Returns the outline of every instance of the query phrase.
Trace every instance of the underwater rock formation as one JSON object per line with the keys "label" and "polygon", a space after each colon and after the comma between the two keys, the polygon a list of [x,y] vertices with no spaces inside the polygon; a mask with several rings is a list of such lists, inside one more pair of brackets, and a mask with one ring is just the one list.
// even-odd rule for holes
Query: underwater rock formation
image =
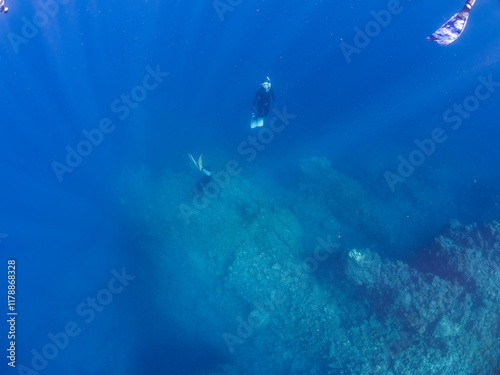
{"label": "underwater rock formation", "polygon": [[491,304],[498,304],[500,300],[500,224],[496,221],[478,228],[478,225],[464,226],[455,220],[451,222],[449,230],[443,235],[438,237],[427,253],[433,255],[433,261],[429,268],[432,272],[452,280],[462,285],[479,300]]}
{"label": "underwater rock formation", "polygon": [[318,200],[322,200],[325,206],[338,220],[346,225],[352,226],[371,233],[377,233],[382,229],[380,223],[370,219],[376,211],[376,207],[368,197],[367,193],[359,182],[340,173],[332,168],[331,164],[325,158],[313,158],[300,160],[300,167],[302,174],[299,188],[304,197],[313,197]]}
{"label": "underwater rock formation", "polygon": [[397,316],[399,320],[421,334],[426,333],[430,325],[437,322],[440,317],[447,316],[449,321],[456,321],[457,327],[462,327],[470,314],[471,297],[460,287],[431,274],[422,274],[401,262],[391,262],[386,260],[382,262],[379,256],[367,250],[353,250],[348,253],[347,274],[349,278],[359,285],[364,285],[374,302],[373,305],[376,311],[383,311],[383,313]]}
{"label": "underwater rock formation", "polygon": [[[409,252],[428,243],[441,233],[441,228],[446,225],[452,215],[454,203],[446,199],[447,194],[442,192],[436,193],[436,188],[424,185],[412,186],[412,191],[403,190],[387,195],[385,191],[377,190],[373,180],[367,179],[360,181],[333,168],[330,162],[324,158],[313,157],[309,159],[301,159],[297,187],[292,206],[307,234],[312,232],[314,237],[337,232],[352,246],[376,248],[377,251],[389,256],[394,252]],[[437,195],[445,196],[436,200]]]}
{"label": "underwater rock formation", "polygon": [[[499,224],[495,222],[481,228],[462,226],[455,220],[450,231],[439,237],[427,252],[427,259],[432,260],[432,266],[425,269],[434,270],[436,274],[420,272],[401,262],[390,262],[367,250],[351,250],[348,254],[346,264],[346,274],[353,283],[363,289],[383,325],[395,325],[398,329],[397,338],[404,331],[404,346],[395,352],[389,351],[390,359],[383,373],[468,374],[495,374],[498,369],[500,353],[500,339],[498,294],[500,290],[500,237]],[[387,340],[381,340],[385,348],[389,348]],[[402,341],[400,337],[393,341]]]}
{"label": "underwater rock formation", "polygon": [[375,197],[371,196],[358,181],[335,170],[327,159],[323,158],[301,159],[300,164],[301,177],[298,186],[299,192],[294,203],[294,208],[299,217],[303,217],[302,222],[315,222],[322,218],[334,218],[340,224],[343,233],[351,233],[351,237],[365,237],[375,240],[381,244],[392,244],[396,242],[399,231],[399,221],[388,221],[383,209],[386,205],[381,204]]}
{"label": "underwater rock formation", "polygon": [[178,211],[181,204],[191,205],[193,198],[189,191],[196,178],[168,173],[157,185],[144,220],[157,246],[149,251],[156,264],[158,304],[186,334],[215,347],[225,358],[216,374],[246,375],[261,374],[371,375],[426,374],[445,375],[496,374],[500,360],[500,305],[500,224],[495,222],[484,226],[463,226],[454,221],[450,229],[424,250],[424,256],[417,261],[408,263],[386,259],[374,251],[344,243],[341,247],[322,249],[315,268],[305,260],[313,252],[305,250],[304,239],[320,227],[326,236],[325,222],[331,223],[332,228],[351,227],[353,233],[367,231],[384,243],[390,238],[390,225],[383,224],[383,216],[358,182],[334,171],[324,159],[302,162],[303,176],[298,194],[291,207],[284,207],[264,189],[256,187],[244,174],[235,176],[186,221]]}

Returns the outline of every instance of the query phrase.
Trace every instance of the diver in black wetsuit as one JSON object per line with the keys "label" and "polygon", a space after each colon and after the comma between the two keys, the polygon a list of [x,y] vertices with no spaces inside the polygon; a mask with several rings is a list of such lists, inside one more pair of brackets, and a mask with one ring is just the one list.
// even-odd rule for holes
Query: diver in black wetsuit
{"label": "diver in black wetsuit", "polygon": [[212,178],[212,175],[211,168],[207,166],[208,167],[202,167],[201,171],[205,174],[204,175],[198,179],[193,190],[197,195],[202,197],[205,189],[207,185],[211,182]]}
{"label": "diver in black wetsuit", "polygon": [[254,119],[267,117],[270,109],[271,99],[272,97],[273,107],[274,108],[276,107],[276,103],[273,89],[271,87],[271,83],[269,77],[265,77],[267,78],[262,82],[261,87],[257,91],[254,98],[252,105],[252,114]]}
{"label": "diver in black wetsuit", "polygon": [[203,176],[199,178],[192,190],[197,196],[203,197],[204,192],[207,186],[212,180],[212,173],[211,168],[207,166],[205,168],[203,165],[202,158],[203,154],[202,153],[196,161],[190,153],[188,155],[190,159],[195,165],[198,170],[204,174]]}

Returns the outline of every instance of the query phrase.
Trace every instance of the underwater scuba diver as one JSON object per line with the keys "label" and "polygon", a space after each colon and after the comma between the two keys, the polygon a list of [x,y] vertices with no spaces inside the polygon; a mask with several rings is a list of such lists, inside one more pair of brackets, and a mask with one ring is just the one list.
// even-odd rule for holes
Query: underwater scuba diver
{"label": "underwater scuba diver", "polygon": [[2,12],[7,13],[9,8],[4,5],[5,4],[5,0],[0,0],[0,13]]}
{"label": "underwater scuba diver", "polygon": [[212,172],[209,166],[204,167],[202,163],[202,159],[203,153],[199,157],[197,162],[190,153],[188,155],[199,171],[203,172],[205,174],[201,177],[200,177],[196,183],[194,188],[192,189],[195,194],[202,197],[205,189],[207,185],[211,182],[212,178]]}
{"label": "underwater scuba diver", "polygon": [[263,126],[263,119],[268,115],[270,108],[271,102],[271,98],[273,103],[273,108],[277,107],[274,94],[269,77],[266,77],[266,79],[262,81],[261,86],[257,91],[254,98],[252,105],[252,113],[251,128],[259,127]]}
{"label": "underwater scuba diver", "polygon": [[443,25],[435,32],[425,39],[432,41],[436,41],[439,45],[444,46],[448,45],[457,39],[462,33],[466,26],[470,11],[476,0],[467,0],[463,10],[453,16]]}

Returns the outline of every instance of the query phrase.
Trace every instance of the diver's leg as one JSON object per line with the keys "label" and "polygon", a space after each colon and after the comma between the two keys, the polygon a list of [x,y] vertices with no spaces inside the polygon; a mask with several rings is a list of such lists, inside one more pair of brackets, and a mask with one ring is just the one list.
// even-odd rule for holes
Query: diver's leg
{"label": "diver's leg", "polygon": [[270,106],[269,107],[269,103],[266,103],[264,107],[262,113],[263,111],[262,117],[266,117],[268,115]]}

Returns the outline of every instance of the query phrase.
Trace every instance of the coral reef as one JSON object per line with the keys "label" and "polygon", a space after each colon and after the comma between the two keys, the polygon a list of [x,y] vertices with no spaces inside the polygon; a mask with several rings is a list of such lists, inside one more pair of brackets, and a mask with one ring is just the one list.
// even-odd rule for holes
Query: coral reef
{"label": "coral reef", "polygon": [[498,370],[498,360],[500,353],[500,339],[498,295],[500,288],[500,273],[499,224],[495,222],[479,228],[475,226],[463,226],[454,220],[448,232],[436,239],[436,243],[427,250],[426,259],[430,264],[423,267],[434,273],[420,272],[401,262],[382,261],[378,255],[366,250],[352,250],[347,254],[346,273],[353,283],[365,289],[374,309],[385,323],[396,322],[400,332],[406,332],[406,349],[392,353],[392,367],[395,373],[462,374],[495,374]]}
{"label": "coral reef", "polygon": [[[157,263],[158,302],[185,331],[208,342],[226,355],[227,359],[214,374],[319,374],[326,375],[393,374],[496,374],[500,361],[499,296],[500,290],[500,224],[494,222],[484,226],[463,226],[454,220],[449,230],[422,251],[423,256],[410,263],[387,258],[365,247],[354,247],[351,242],[334,243],[339,232],[394,245],[398,226],[397,220],[387,222],[384,209],[357,181],[334,170],[326,160],[315,158],[301,161],[301,177],[291,205],[285,207],[263,189],[251,183],[244,173],[233,176],[197,205],[190,191],[197,177],[167,173],[156,185],[144,219],[156,246],[149,250]],[[180,207],[193,207],[188,222]]]}

